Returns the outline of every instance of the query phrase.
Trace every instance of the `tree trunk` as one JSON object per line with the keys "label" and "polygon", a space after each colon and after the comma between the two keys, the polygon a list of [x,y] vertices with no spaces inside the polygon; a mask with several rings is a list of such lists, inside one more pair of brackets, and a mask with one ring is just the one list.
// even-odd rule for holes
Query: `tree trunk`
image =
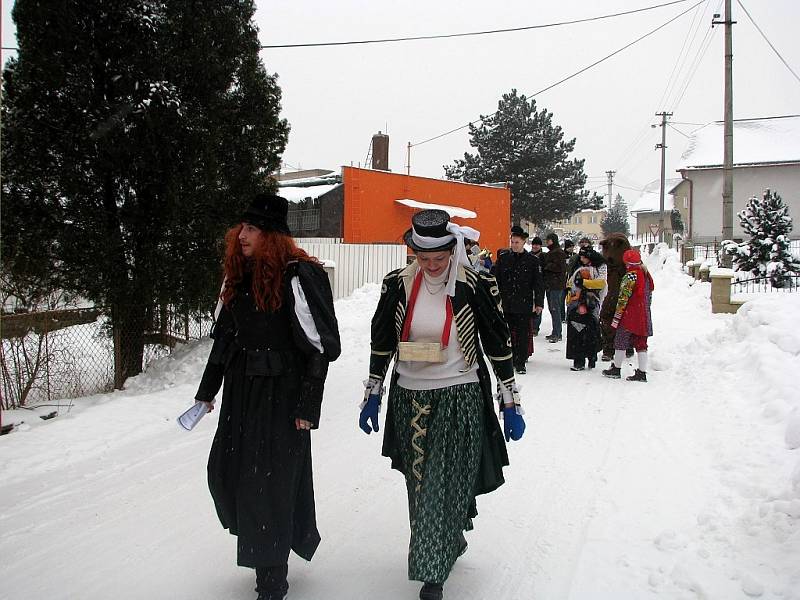
{"label": "tree trunk", "polygon": [[143,369],[144,343],[144,336],[146,317],[146,311],[143,303],[122,305],[118,304],[112,306],[112,316],[115,366],[114,383],[116,389],[122,389],[127,378],[141,373]]}

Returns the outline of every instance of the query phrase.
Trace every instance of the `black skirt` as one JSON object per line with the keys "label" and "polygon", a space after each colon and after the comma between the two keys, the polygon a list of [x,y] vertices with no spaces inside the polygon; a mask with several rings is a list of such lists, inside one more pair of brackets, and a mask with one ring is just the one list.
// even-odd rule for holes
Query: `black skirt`
{"label": "black skirt", "polygon": [[208,478],[209,486],[221,524],[238,538],[237,561],[240,566],[254,567],[275,566],[286,563],[290,549],[306,560],[311,559],[320,541],[315,518],[310,431],[296,429],[292,413],[297,401],[299,385],[296,357],[286,354],[279,374],[266,375],[251,352],[241,350],[233,357],[225,375],[219,421],[208,461]]}
{"label": "black skirt", "polygon": [[571,308],[567,314],[567,333],[566,358],[571,360],[595,357],[602,347],[600,324],[598,319],[589,311],[581,316],[576,308]]}

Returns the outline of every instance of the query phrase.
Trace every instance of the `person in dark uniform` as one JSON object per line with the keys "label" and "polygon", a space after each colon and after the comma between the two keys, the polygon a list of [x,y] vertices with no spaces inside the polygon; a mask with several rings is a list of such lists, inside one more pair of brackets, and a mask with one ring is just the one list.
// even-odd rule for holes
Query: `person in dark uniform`
{"label": "person in dark uniform", "polygon": [[[546,253],[543,250],[543,244],[542,239],[538,236],[536,236],[531,239],[531,248],[530,252],[539,262],[541,268]],[[542,312],[533,312],[531,319],[531,337],[535,337],[539,335],[542,318]],[[531,341],[531,348],[532,346],[532,339]]]}
{"label": "person in dark uniform", "polygon": [[504,316],[511,332],[514,367],[521,375],[526,372],[525,364],[528,357],[529,339],[532,314],[540,315],[543,309],[544,299],[544,286],[539,259],[523,248],[528,235],[520,226],[513,226],[511,232],[511,248],[500,253],[493,268],[501,296]]}
{"label": "person in dark uniform", "polygon": [[256,569],[258,600],[280,600],[288,592],[287,563],[290,550],[310,561],[321,539],[316,525],[311,452],[311,431],[319,426],[323,389],[329,363],[340,355],[340,340],[329,280],[320,263],[295,245],[286,222],[288,202],[279,196],[258,194],[242,218],[242,222],[227,231],[223,284],[217,318],[211,336],[214,342],[195,398],[212,409],[216,394],[222,386],[222,406],[208,462],[208,483],[221,525],[237,537],[237,564]]}

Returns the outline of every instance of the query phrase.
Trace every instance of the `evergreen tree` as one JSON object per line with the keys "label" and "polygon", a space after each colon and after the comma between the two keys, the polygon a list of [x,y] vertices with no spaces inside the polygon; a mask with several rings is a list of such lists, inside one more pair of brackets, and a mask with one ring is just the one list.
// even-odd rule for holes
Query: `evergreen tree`
{"label": "evergreen tree", "polygon": [[16,0],[12,15],[17,27],[19,54],[7,64],[4,75],[2,161],[4,269],[19,277],[33,277],[87,298],[108,311],[119,346],[118,382],[141,371],[145,336],[154,307],[170,305],[196,313],[213,306],[219,283],[220,238],[226,227],[235,221],[254,192],[272,187],[268,174],[276,170],[288,136],[288,124],[280,116],[280,88],[260,61],[253,0],[194,3],[133,0],[129,2],[62,0],[50,3]]}
{"label": "evergreen tree", "polygon": [[498,112],[490,116],[481,116],[480,126],[470,125],[470,145],[478,151],[474,154],[464,153],[464,160],[458,159],[452,165],[444,167],[446,176],[450,179],[473,183],[510,182],[512,197],[512,216],[515,223],[523,218],[538,223],[562,219],[583,208],[588,192],[582,191],[587,178],[583,170],[584,160],[570,159],[568,155],[574,151],[575,139],[564,141],[562,128],[553,124],[552,114],[545,109],[537,110],[535,100],[529,100],[512,89],[511,93],[504,94],[498,104]]}
{"label": "evergreen tree", "polygon": [[674,233],[684,233],[684,225],[681,213],[677,208],[673,208],[670,214],[671,228]]}
{"label": "evergreen tree", "polygon": [[792,220],[788,213],[788,207],[779,195],[766,189],[762,198],[751,197],[744,209],[738,213],[741,226],[750,239],[741,243],[728,240],[721,243],[725,252],[733,257],[737,270],[751,273],[757,276],[769,278],[774,287],[783,287],[787,284],[789,275],[800,273],[800,260],[792,255],[789,249],[789,235],[793,227]]}
{"label": "evergreen tree", "polygon": [[601,222],[601,229],[605,236],[612,233],[621,233],[627,236],[630,232],[628,217],[628,210],[625,201],[621,195],[617,194],[616,198],[613,205],[608,211],[606,215]]}

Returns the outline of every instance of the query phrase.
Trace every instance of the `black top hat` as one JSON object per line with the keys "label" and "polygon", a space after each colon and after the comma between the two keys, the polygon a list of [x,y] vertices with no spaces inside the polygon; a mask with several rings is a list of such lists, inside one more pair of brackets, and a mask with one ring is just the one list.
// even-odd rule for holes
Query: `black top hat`
{"label": "black top hat", "polygon": [[272,194],[259,193],[255,195],[251,203],[242,216],[240,220],[251,224],[266,232],[271,231],[282,233],[287,235],[291,235],[287,222],[288,206],[288,202],[285,198]]}
{"label": "black top hat", "polygon": [[511,228],[511,236],[521,237],[519,238],[527,239],[529,234],[523,229],[520,226],[516,225]]}
{"label": "black top hat", "polygon": [[539,245],[539,246],[543,245],[542,240],[538,235],[531,240],[531,244],[534,245]]}
{"label": "black top hat", "polygon": [[[406,231],[403,237],[406,245],[416,252],[435,252],[448,250],[454,247],[456,243],[455,236],[446,229],[450,219],[449,215],[446,211],[438,209],[426,209],[414,214],[411,220],[412,224],[412,228]],[[423,247],[416,243],[413,238],[413,232],[419,236],[431,238],[442,238],[442,244],[431,247]]]}

